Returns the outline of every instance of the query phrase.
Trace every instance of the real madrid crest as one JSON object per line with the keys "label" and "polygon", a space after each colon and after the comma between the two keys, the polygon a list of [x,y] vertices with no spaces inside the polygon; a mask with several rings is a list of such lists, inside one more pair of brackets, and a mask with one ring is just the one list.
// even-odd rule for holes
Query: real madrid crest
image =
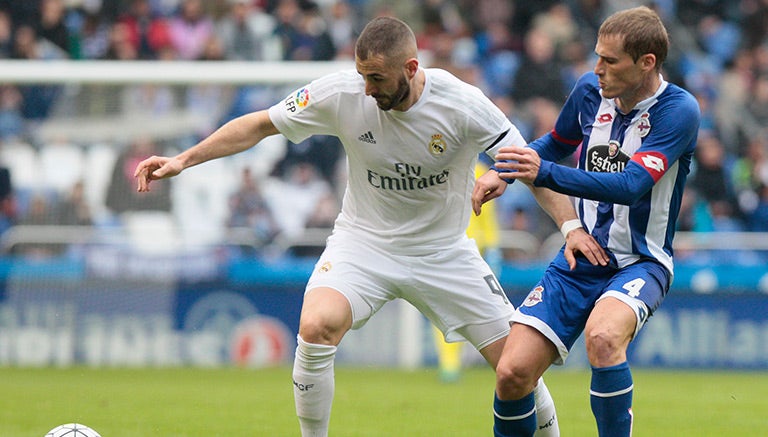
{"label": "real madrid crest", "polygon": [[441,134],[433,134],[429,143],[429,147],[430,153],[436,156],[442,155],[446,149],[446,143]]}
{"label": "real madrid crest", "polygon": [[649,113],[644,113],[641,117],[637,124],[636,128],[638,131],[638,133],[641,138],[647,136],[651,129],[651,125],[649,119]]}

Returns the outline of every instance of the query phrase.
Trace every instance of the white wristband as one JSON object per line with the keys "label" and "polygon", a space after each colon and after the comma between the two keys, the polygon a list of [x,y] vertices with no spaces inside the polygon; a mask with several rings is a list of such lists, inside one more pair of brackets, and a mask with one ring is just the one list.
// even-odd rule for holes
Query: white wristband
{"label": "white wristband", "polygon": [[572,219],[564,222],[561,226],[560,230],[564,238],[567,238],[568,233],[578,228],[582,227],[581,221],[578,219]]}

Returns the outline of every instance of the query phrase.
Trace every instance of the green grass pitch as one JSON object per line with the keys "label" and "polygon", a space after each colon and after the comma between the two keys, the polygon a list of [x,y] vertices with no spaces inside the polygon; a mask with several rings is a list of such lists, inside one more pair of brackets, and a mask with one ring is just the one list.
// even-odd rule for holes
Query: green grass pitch
{"label": "green grass pitch", "polygon": [[[256,436],[283,437],[299,435],[294,409],[289,368],[248,370],[235,368],[215,369],[168,368],[158,369],[71,368],[63,369],[36,369],[7,367],[0,370],[0,437],[43,437],[47,431],[62,423],[79,422],[90,426],[106,437],[220,437]],[[491,436],[491,408],[494,377],[489,368],[468,368],[456,384],[439,383],[435,369],[408,371],[385,369],[336,367],[336,394],[331,424],[331,435],[336,437],[391,436]],[[635,383],[635,437],[680,436],[704,437],[737,436],[768,436],[768,372],[654,371],[637,369],[633,372]],[[596,436],[588,398],[589,372],[584,370],[553,370],[544,377],[556,401],[562,437]]]}

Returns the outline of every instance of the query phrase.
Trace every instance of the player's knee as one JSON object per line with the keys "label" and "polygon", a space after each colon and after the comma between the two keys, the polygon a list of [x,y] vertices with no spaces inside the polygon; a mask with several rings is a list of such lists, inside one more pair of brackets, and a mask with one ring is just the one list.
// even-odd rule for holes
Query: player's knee
{"label": "player's knee", "polygon": [[626,361],[626,345],[629,341],[626,336],[613,330],[606,326],[599,326],[585,331],[585,340],[588,357],[591,365],[597,367],[604,367],[614,365]]}
{"label": "player's knee", "polygon": [[534,389],[538,376],[531,371],[519,365],[510,365],[512,366],[499,365],[496,370],[496,386],[497,394],[500,399],[507,400],[519,399],[530,393]]}
{"label": "player's knee", "polygon": [[307,343],[330,345],[338,345],[346,330],[338,323],[334,323],[332,318],[324,317],[321,313],[307,312],[303,313],[300,321],[299,334]]}

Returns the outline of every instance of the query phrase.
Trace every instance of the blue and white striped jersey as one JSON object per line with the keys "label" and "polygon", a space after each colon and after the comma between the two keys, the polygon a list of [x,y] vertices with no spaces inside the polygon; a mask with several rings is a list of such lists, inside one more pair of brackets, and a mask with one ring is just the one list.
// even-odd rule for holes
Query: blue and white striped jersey
{"label": "blue and white striped jersey", "polygon": [[[582,223],[601,245],[614,253],[620,268],[643,258],[653,258],[673,273],[673,256],[672,243],[686,179],[689,172],[699,127],[700,111],[695,98],[685,90],[664,80],[655,95],[641,102],[628,114],[621,113],[612,99],[603,99],[595,74],[590,72],[582,76],[570,94],[560,114],[553,131],[530,144],[540,155],[542,162],[535,184],[576,197],[576,208]],[[555,163],[580,149],[577,169]]]}

